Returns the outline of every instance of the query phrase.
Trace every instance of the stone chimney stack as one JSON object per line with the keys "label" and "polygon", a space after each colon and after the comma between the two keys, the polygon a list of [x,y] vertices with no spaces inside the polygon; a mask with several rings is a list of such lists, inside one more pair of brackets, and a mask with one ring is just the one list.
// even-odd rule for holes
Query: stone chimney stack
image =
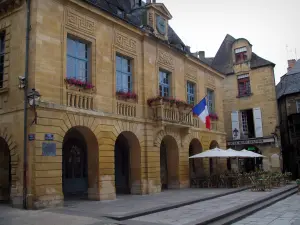
{"label": "stone chimney stack", "polygon": [[287,70],[288,72],[295,66],[296,60],[294,59],[290,59],[292,60],[288,60],[288,66]]}
{"label": "stone chimney stack", "polygon": [[146,4],[150,4],[151,2],[151,0],[146,0]]}
{"label": "stone chimney stack", "polygon": [[198,52],[199,58],[205,58],[205,51],[200,51]]}

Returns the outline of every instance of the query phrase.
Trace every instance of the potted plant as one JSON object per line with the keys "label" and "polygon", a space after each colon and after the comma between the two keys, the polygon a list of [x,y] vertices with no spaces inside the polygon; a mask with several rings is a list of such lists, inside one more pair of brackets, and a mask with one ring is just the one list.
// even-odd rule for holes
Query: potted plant
{"label": "potted plant", "polygon": [[131,100],[136,102],[138,98],[137,94],[133,92],[119,91],[118,92],[117,90],[116,95],[118,99],[126,101]]}
{"label": "potted plant", "polygon": [[82,89],[92,90],[94,87],[91,83],[84,81],[78,80],[80,79],[72,78],[66,78],[65,81],[66,84],[70,86],[74,86],[78,87]]}

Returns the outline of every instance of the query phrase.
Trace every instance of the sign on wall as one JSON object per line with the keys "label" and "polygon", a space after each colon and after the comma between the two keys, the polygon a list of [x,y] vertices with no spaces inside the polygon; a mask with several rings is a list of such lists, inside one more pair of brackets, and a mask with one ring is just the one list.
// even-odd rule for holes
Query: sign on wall
{"label": "sign on wall", "polygon": [[54,139],[54,135],[50,133],[47,134],[46,133],[44,139],[48,141],[53,141]]}
{"label": "sign on wall", "polygon": [[42,144],[42,155],[45,156],[56,156],[56,143],[52,143],[44,142]]}
{"label": "sign on wall", "polygon": [[28,134],[28,140],[31,141],[35,140],[35,134]]}

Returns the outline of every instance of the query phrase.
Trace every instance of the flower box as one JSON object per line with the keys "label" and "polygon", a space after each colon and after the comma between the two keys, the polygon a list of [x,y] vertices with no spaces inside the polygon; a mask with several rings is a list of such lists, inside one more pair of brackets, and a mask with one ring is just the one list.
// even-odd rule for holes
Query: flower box
{"label": "flower box", "polygon": [[75,86],[83,89],[86,89],[90,90],[94,88],[94,86],[90,83],[86,82],[73,78],[66,78],[65,81],[65,83],[71,86]]}
{"label": "flower box", "polygon": [[170,105],[172,107],[180,108],[184,109],[188,109],[188,108],[192,109],[193,105],[192,104],[188,104],[187,102],[170,97],[166,97],[156,96],[158,97],[151,98],[147,100],[147,102],[149,106],[165,104],[163,105]]}
{"label": "flower box", "polygon": [[211,120],[218,120],[218,115],[215,113],[210,113],[209,116]]}
{"label": "flower box", "polygon": [[116,94],[116,95],[119,100],[123,100],[125,101],[130,100],[137,101],[138,98],[137,94],[136,94],[132,92],[117,91]]}

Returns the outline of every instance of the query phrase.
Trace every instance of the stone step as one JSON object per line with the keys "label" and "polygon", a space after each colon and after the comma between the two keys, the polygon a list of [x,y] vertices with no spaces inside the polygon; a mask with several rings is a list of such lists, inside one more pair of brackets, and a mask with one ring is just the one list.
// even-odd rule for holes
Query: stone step
{"label": "stone step", "polygon": [[101,216],[106,217],[114,220],[121,221],[128,220],[134,218],[151,214],[158,212],[166,211],[169,210],[200,202],[209,200],[225,196],[244,191],[249,189],[249,187],[243,187],[236,189],[227,191],[223,193],[218,194],[211,196],[197,196],[192,200],[183,201],[174,203],[170,203],[166,205],[162,205],[157,207],[150,208],[141,210],[119,215],[109,214],[105,214]]}
{"label": "stone step", "polygon": [[228,225],[240,220],[245,217],[271,205],[296,193],[297,193],[297,185],[290,185],[289,187],[272,190],[269,194],[258,201],[256,200],[245,203],[235,207],[233,207],[227,210],[222,211],[212,216],[207,217],[185,224],[186,225]]}

